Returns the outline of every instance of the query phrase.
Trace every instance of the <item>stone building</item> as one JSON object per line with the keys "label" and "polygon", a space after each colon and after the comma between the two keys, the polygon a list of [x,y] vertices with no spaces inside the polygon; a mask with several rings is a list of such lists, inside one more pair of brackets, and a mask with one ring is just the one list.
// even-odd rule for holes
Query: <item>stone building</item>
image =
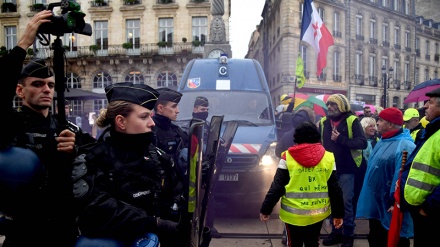
{"label": "stone building", "polygon": [[[386,107],[406,108],[415,104],[404,105],[403,101],[415,84],[436,76],[439,65],[433,54],[438,54],[438,25],[431,20],[427,20],[422,17],[416,17],[416,1],[412,0],[317,0],[313,1],[324,23],[335,39],[334,45],[330,47],[327,56],[327,66],[319,77],[316,76],[316,53],[307,43],[300,41],[303,0],[267,0],[262,13],[263,20],[252,35],[247,56],[258,59],[264,68],[272,95],[274,105],[278,105],[280,95],[294,92],[294,84],[296,61],[299,53],[304,60],[306,81],[304,87],[296,91],[314,95],[340,93],[347,95],[351,102],[360,101],[374,105],[384,105],[383,94],[387,94]],[[426,71],[427,76],[421,75]]]}
{"label": "stone building", "polygon": [[[91,34],[83,33],[77,29],[75,34],[68,29],[60,36],[65,52],[65,70],[67,81],[67,87],[87,93],[93,99],[88,99],[83,97],[69,98],[71,105],[71,115],[75,116],[90,112],[99,112],[107,103],[103,95],[105,86],[117,82],[128,81],[147,84],[154,88],[163,87],[177,88],[187,63],[192,59],[207,57],[211,50],[221,47],[224,52],[231,53],[229,43],[229,34],[230,0],[112,0],[78,0],[81,11],[85,13],[84,21],[89,24],[93,30]],[[55,2],[44,0],[4,0],[0,15],[0,37],[0,46],[4,46],[3,53],[14,47],[23,33],[28,22],[36,12]],[[36,57],[47,59],[48,63],[53,66],[54,51],[47,45],[43,45],[37,41],[33,48],[29,49],[27,59]],[[56,6],[53,10],[55,17],[61,15],[61,8]],[[56,36],[50,35],[51,45]],[[19,107],[21,102],[17,100],[14,105]],[[66,91],[66,96],[71,95]]]}

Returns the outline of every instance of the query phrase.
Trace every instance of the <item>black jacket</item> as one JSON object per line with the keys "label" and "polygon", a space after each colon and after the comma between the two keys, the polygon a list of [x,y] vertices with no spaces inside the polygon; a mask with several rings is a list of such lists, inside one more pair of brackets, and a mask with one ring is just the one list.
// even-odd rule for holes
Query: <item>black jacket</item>
{"label": "black jacket", "polygon": [[181,194],[175,196],[175,187],[179,186],[173,168],[173,163],[170,156],[161,152],[151,144],[152,138],[152,133],[132,135],[111,131],[109,137],[94,147],[85,155],[81,155],[76,159],[75,164],[79,171],[81,166],[88,168],[86,174],[74,173],[75,195],[79,211],[78,223],[82,234],[91,237],[107,237],[120,240],[130,244],[137,238],[149,232],[159,234],[156,221],[156,217],[169,220],[172,215],[171,208],[175,202],[181,207],[184,201],[174,201],[181,199]]}
{"label": "black jacket", "polygon": [[[73,246],[77,235],[74,212],[72,204],[73,199],[71,178],[72,162],[75,154],[69,154],[57,151],[57,143],[55,138],[66,126],[59,123],[58,119],[49,113],[47,117],[23,105],[20,111],[13,110],[12,104],[18,79],[21,71],[26,53],[22,48],[16,47],[0,60],[0,70],[4,78],[2,82],[2,90],[0,90],[0,114],[6,121],[1,121],[0,134],[0,149],[9,146],[17,146],[30,149],[37,154],[45,169],[40,187],[36,189],[35,193],[30,193],[25,197],[21,197],[16,203],[17,212],[14,216],[13,225],[7,228],[5,246],[33,246],[36,240],[42,246]],[[83,136],[81,132],[76,132],[76,144],[94,142],[94,139],[87,135]]]}
{"label": "black jacket", "polygon": [[275,151],[276,156],[280,158],[281,157],[281,153],[285,151],[290,147],[294,145],[294,140],[293,136],[295,132],[295,128],[302,122],[311,121],[309,116],[307,112],[305,111],[299,111],[292,116],[292,128],[284,134],[280,140],[278,141],[276,146]]}
{"label": "black jacket", "polygon": [[354,161],[351,154],[351,149],[360,150],[364,150],[367,146],[367,141],[363,130],[358,119],[354,119],[352,126],[353,138],[349,138],[347,121],[345,120],[353,113],[348,112],[346,113],[342,113],[341,119],[337,129],[340,134],[336,141],[331,140],[332,128],[331,120],[327,117],[327,118],[324,122],[323,132],[321,129],[322,127],[320,123],[320,130],[323,134],[322,139],[324,148],[328,151],[334,153],[336,165],[337,170],[338,174],[354,174],[357,170],[357,166]]}

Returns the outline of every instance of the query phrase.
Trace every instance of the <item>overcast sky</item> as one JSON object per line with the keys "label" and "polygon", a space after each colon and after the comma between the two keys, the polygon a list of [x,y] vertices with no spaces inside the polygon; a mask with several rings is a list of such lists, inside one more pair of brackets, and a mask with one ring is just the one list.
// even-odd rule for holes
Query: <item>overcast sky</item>
{"label": "overcast sky", "polygon": [[258,25],[262,19],[261,15],[264,6],[265,0],[232,0],[231,7],[230,30],[230,43],[232,50],[232,58],[243,58],[247,54],[248,46],[252,32],[256,29],[256,25]]}

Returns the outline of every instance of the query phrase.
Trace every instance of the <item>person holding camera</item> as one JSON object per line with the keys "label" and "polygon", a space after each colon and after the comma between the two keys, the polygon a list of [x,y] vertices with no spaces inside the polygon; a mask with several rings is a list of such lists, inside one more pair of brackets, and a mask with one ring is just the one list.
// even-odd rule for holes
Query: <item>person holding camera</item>
{"label": "person holding camera", "polygon": [[[73,196],[71,179],[72,163],[79,145],[95,141],[90,136],[82,134],[79,129],[69,130],[67,124],[60,124],[60,120],[53,116],[50,112],[54,95],[55,80],[52,72],[42,59],[33,60],[23,67],[27,49],[33,44],[39,27],[45,23],[49,23],[52,11],[42,11],[35,14],[28,24],[16,46],[9,53],[0,59],[0,72],[4,77],[2,81],[3,87],[0,91],[0,114],[6,121],[1,121],[0,134],[0,166],[2,173],[7,172],[14,175],[9,177],[0,176],[0,191],[4,192],[0,201],[1,221],[7,225],[0,234],[7,236],[2,247],[32,246],[36,243],[43,246],[73,246],[76,240],[77,234],[74,211],[72,207]],[[23,100],[23,105],[19,111],[13,110],[13,100],[16,95]]]}

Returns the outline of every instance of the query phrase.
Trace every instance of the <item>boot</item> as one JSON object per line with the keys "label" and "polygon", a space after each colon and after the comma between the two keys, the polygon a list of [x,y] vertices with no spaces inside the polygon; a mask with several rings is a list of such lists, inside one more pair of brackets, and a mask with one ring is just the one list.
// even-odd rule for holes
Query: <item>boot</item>
{"label": "boot", "polygon": [[343,239],[341,247],[353,247],[354,240],[353,236],[343,236]]}
{"label": "boot", "polygon": [[323,240],[323,245],[326,246],[330,246],[335,245],[343,242],[343,237],[341,233],[333,233],[333,232],[329,234],[326,239]]}

